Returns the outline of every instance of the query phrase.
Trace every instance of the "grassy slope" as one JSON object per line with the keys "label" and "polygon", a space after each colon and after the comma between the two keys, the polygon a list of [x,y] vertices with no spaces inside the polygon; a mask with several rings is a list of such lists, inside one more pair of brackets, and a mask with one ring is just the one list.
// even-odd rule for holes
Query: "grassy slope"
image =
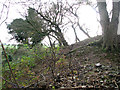
{"label": "grassy slope", "polygon": [[[113,88],[118,87],[116,88],[120,87],[120,82],[119,78],[120,74],[119,69],[120,53],[107,53],[97,46],[85,46],[88,44],[95,41],[95,40],[99,40],[101,38],[100,36],[89,39],[87,39],[78,43],[72,45],[67,47],[64,47],[64,49],[61,49],[59,53],[58,60],[61,58],[65,60],[63,62],[59,67],[56,63],[55,73],[54,73],[57,81],[56,82],[56,86],[60,88],[62,87],[66,87],[70,88],[75,87],[75,88],[88,87],[104,87],[108,88],[112,87]],[[29,62],[29,63],[31,62],[33,63],[31,59],[29,58],[26,59],[30,59],[30,62],[29,61],[25,60],[26,61],[22,60],[21,64],[14,64],[16,65],[15,69],[16,69],[17,80],[18,82],[21,86],[30,87],[34,87],[36,84],[36,82],[40,82],[38,83],[38,87],[42,87],[43,86],[48,87],[53,84],[52,74],[49,68],[49,63],[50,57],[47,57],[46,59],[45,57],[43,63],[40,63],[40,60],[37,60],[34,67],[26,66],[24,64]],[[102,65],[100,67],[96,67],[96,64],[99,63]],[[71,68],[68,68],[68,64],[70,63],[71,60]],[[59,73],[59,81],[57,78],[58,76],[57,76]],[[45,60],[49,60],[47,61],[45,61]]]}

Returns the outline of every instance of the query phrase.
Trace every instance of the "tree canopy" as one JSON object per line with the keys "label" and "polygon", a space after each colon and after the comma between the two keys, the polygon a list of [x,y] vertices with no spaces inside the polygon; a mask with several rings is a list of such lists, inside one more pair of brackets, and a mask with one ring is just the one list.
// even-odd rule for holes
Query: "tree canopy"
{"label": "tree canopy", "polygon": [[6,27],[9,29],[9,33],[13,35],[13,36],[17,41],[25,44],[29,44],[29,46],[31,42],[33,46],[34,45],[37,43],[42,41],[47,34],[46,29],[47,29],[45,24],[43,20],[39,17],[38,16],[34,9],[33,8],[29,8],[28,11],[28,16],[26,16],[25,20],[20,18],[21,19],[17,19],[13,20],[13,22]]}

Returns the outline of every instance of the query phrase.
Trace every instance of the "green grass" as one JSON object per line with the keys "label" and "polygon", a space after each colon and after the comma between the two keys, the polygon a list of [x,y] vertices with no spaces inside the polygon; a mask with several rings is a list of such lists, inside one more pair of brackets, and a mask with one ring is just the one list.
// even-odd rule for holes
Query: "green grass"
{"label": "green grass", "polygon": [[[16,47],[12,45],[4,45],[7,55],[9,54],[10,55],[13,57],[13,61],[10,62],[11,67],[15,75],[16,80],[18,81],[19,85],[23,86],[27,86],[28,85],[32,82],[34,82],[37,78],[38,80],[38,75],[37,77],[34,71],[33,71],[36,66],[38,63],[42,63],[45,60],[49,59],[51,57],[50,48],[50,47],[38,45],[34,46],[32,49],[30,48],[29,47],[27,44],[17,46],[19,47],[18,49],[16,45]],[[9,68],[7,62],[5,62],[3,69],[0,71],[3,71],[2,75],[4,76],[8,76],[4,78],[7,78],[5,79],[9,81],[11,77],[11,79],[13,79],[9,74]],[[59,46],[55,46],[54,50],[57,54],[58,53],[60,48]],[[59,63],[64,61],[64,58],[60,58],[58,62],[59,62]],[[4,82],[5,82],[4,80],[2,83],[4,88],[5,86]],[[51,70],[49,69],[45,72],[49,72]],[[2,52],[2,48],[0,47],[1,52]],[[3,59],[5,59],[6,60],[4,56]],[[38,70],[40,69],[39,67]],[[58,57],[57,55],[56,57]]]}

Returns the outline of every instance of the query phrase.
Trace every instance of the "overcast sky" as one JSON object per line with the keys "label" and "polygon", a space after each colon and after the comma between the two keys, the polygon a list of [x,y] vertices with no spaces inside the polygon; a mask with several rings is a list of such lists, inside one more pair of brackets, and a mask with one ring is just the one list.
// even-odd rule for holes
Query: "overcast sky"
{"label": "overcast sky", "polygon": [[[99,36],[101,33],[101,28],[96,18],[97,16],[96,12],[89,6],[82,5],[79,11],[79,13],[81,24],[86,24],[86,26],[90,29],[89,32],[90,36],[92,36],[92,37],[98,34]],[[13,4],[15,5],[10,5],[9,13],[8,16],[8,20],[7,18],[6,22],[9,23],[13,21],[13,19],[19,18],[23,18],[20,14],[19,12],[23,13],[26,9],[22,7],[23,6],[16,4],[18,5]],[[3,43],[14,43],[16,42],[13,40],[10,42],[9,41],[10,37],[11,39],[11,35],[8,34],[8,29],[7,31],[6,25],[4,22],[0,27],[0,41],[1,39]],[[70,30],[70,28],[68,28],[69,30],[66,31],[64,35],[67,38],[65,38],[69,44],[71,44],[75,42],[75,38],[73,32],[73,30]],[[81,31],[77,30],[78,35],[79,34],[78,36],[80,40],[82,40],[86,38],[87,38]],[[6,1],[4,0],[0,0],[0,13],[2,10],[2,6],[1,2]],[[0,19],[0,23],[4,20],[6,16],[2,16],[2,19]],[[44,42],[47,42],[47,39],[45,39]],[[6,12],[3,14],[6,15]],[[25,0],[20,0],[23,1]],[[110,9],[112,8],[107,8]],[[38,1],[40,0],[36,0]],[[42,0],[44,1],[46,0]],[[71,1],[73,0],[69,0]],[[92,0],[94,1],[96,0]],[[5,10],[7,10],[6,8]],[[0,15],[1,17],[1,13]]]}

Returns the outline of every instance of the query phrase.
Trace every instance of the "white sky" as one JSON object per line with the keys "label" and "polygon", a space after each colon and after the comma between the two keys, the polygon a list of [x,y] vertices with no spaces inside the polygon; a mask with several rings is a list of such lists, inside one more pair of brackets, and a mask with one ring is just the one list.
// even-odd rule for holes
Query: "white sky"
{"label": "white sky", "polygon": [[[90,36],[92,36],[92,37],[98,34],[98,35],[101,34],[101,28],[98,22],[97,21],[96,16],[97,18],[97,15],[95,11],[91,8],[89,7],[91,6],[87,6],[83,5],[83,7],[82,5],[79,11],[80,15],[79,13],[81,24],[86,24],[89,29],[90,29],[89,32]],[[19,5],[11,5],[10,8],[8,16],[8,19],[5,21],[8,23],[12,22],[14,18],[15,19],[18,18],[22,18],[22,16],[18,13],[20,12],[24,12],[25,10],[25,8],[23,8]],[[4,22],[0,27],[0,40],[4,43],[14,43],[16,42],[13,40],[10,42],[9,41],[9,40],[11,37],[11,35],[9,35],[7,29],[6,30],[6,25]],[[73,29],[72,31],[69,27],[68,29],[65,34],[64,33],[65,38],[69,44],[71,44],[75,42],[75,39]],[[88,37],[85,36],[87,35],[85,35],[79,30],[77,30],[77,33],[80,40],[82,40]],[[0,19],[0,24],[1,22],[1,21],[6,17],[2,17],[4,18]],[[1,5],[1,1],[2,2],[6,0],[0,0],[0,3]],[[0,5],[0,11],[1,13],[1,8],[2,6]],[[44,42],[47,42],[47,40],[46,38]],[[38,1],[40,0],[35,0]],[[25,0],[21,0],[23,1]],[[96,0],[92,0],[94,1]]]}

